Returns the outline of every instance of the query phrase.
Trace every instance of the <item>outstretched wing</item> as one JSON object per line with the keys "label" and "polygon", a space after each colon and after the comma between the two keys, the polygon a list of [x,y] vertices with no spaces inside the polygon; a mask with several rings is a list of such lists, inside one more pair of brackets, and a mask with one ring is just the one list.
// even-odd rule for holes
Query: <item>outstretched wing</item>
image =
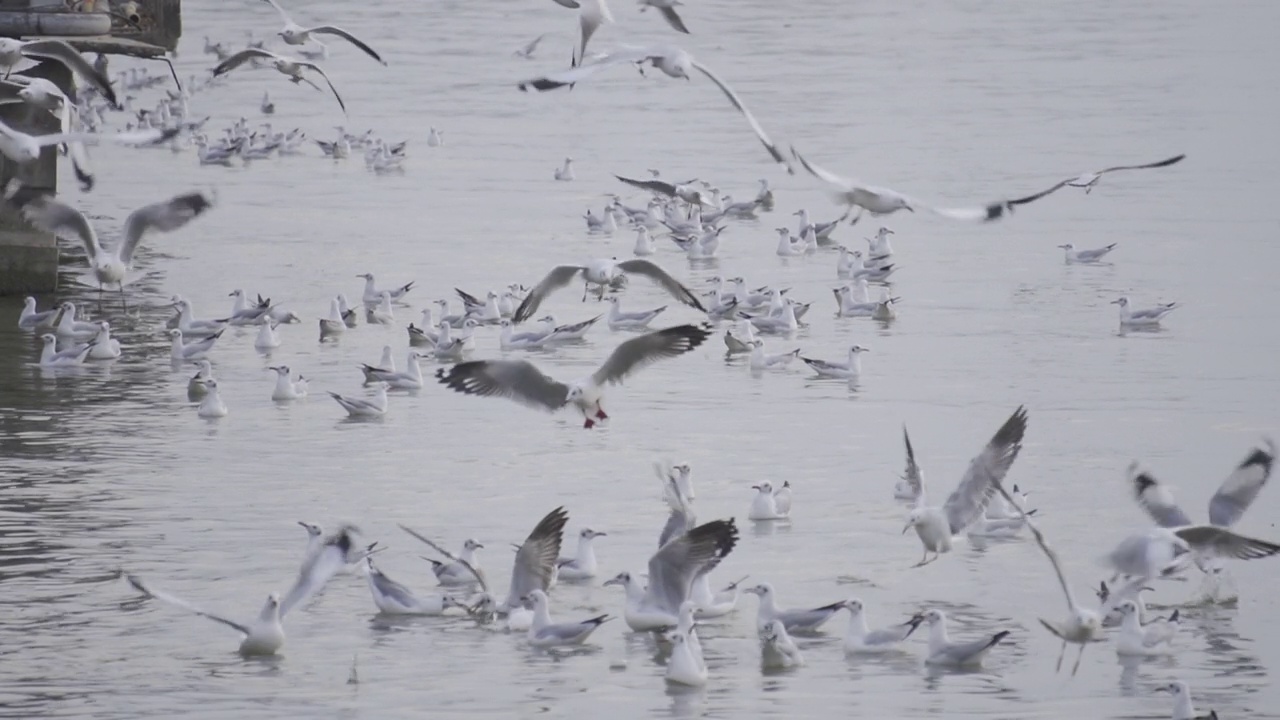
{"label": "outstretched wing", "polygon": [[617,263],[617,267],[627,273],[644,276],[657,283],[672,296],[684,304],[706,313],[705,308],[694,293],[655,263],[642,259],[632,259]]}
{"label": "outstretched wing", "polygon": [[280,57],[274,53],[260,48],[254,48],[250,47],[240,51],[232,55],[213,68],[212,73],[215,77],[227,73],[254,58],[265,58],[274,60]]}
{"label": "outstretched wing", "polygon": [[329,25],[325,25],[303,30],[308,34],[326,34],[341,37],[356,46],[372,58],[385,66],[387,65],[386,61],[382,59],[378,53],[365,43],[343,29]]}
{"label": "outstretched wing", "polygon": [[315,71],[325,80],[327,85],[335,97],[345,115],[346,111],[345,104],[340,95],[322,68],[317,64],[309,62],[298,62],[300,66],[309,68]]}
{"label": "outstretched wing", "polygon": [[906,465],[903,479],[908,483],[919,502],[923,502],[925,491],[922,473],[915,459],[912,445],[907,430],[904,424],[903,429],[903,435],[906,453]]}
{"label": "outstretched wing", "polygon": [[513,605],[534,589],[547,590],[557,565],[562,543],[564,527],[568,519],[568,512],[562,507],[558,507],[546,515],[535,527],[526,540],[517,550],[508,597],[508,606]]}
{"label": "outstretched wing", "polygon": [[82,212],[51,197],[42,195],[40,196],[28,197],[29,201],[20,207],[23,217],[34,226],[46,232],[65,237],[73,237],[79,239],[90,259],[95,260],[102,249],[91,222]]}
{"label": "outstretched wing", "polygon": [[228,619],[200,609],[180,598],[152,587],[136,575],[128,574],[125,578],[133,587],[149,597],[157,599],[219,623],[223,624],[237,630],[247,636],[251,633],[248,627]]}
{"label": "outstretched wing", "polygon": [[1276,453],[1276,447],[1272,440],[1266,439],[1266,449],[1255,449],[1226,479],[1210,501],[1209,508],[1209,519],[1211,524],[1226,527],[1233,526],[1254,501],[1269,478]]}
{"label": "outstretched wing", "polygon": [[398,527],[416,539],[425,543],[442,555],[450,560],[459,564],[470,572],[470,573],[477,581],[483,591],[488,592],[488,588],[482,573],[468,562],[456,556],[424,535],[402,524]]}
{"label": "outstretched wing", "polygon": [[790,175],[796,173],[779,148],[770,139],[762,127],[733,90],[707,67],[695,61],[690,64],[706,76],[716,85],[748,122],[756,136],[774,160],[785,167]]}
{"label": "outstretched wing", "polygon": [[148,205],[136,210],[127,217],[124,225],[122,242],[119,253],[122,261],[127,264],[131,263],[132,256],[143,235],[148,231],[169,232],[180,228],[213,206],[209,198],[198,192],[179,195],[168,200]]}
{"label": "outstretched wing", "polygon": [[1135,500],[1157,525],[1168,528],[1188,526],[1194,523],[1176,503],[1170,490],[1164,485],[1160,483],[1149,473],[1141,469],[1138,463],[1134,462],[1128,468],[1128,478]]}
{"label": "outstretched wing", "polygon": [[617,384],[635,371],[660,359],[677,357],[698,347],[712,334],[710,328],[685,324],[667,328],[635,337],[620,344],[605,362],[591,377],[597,385]]}
{"label": "outstretched wing", "polygon": [[517,323],[527,320],[538,308],[545,298],[553,292],[566,286],[583,270],[583,266],[571,265],[562,265],[554,268],[531,290],[518,307],[513,316],[513,321]]}
{"label": "outstretched wing", "polygon": [[460,363],[447,370],[441,369],[436,375],[440,382],[452,389],[463,394],[507,398],[528,406],[554,412],[567,402],[568,386],[545,375],[532,364],[523,360],[484,360]]}
{"label": "outstretched wing", "polygon": [[942,509],[947,517],[952,534],[958,534],[980,516],[1019,453],[1026,427],[1027,415],[1026,410],[1020,406],[1000,428],[977,457],[972,460],[964,477],[957,488],[948,498]]}

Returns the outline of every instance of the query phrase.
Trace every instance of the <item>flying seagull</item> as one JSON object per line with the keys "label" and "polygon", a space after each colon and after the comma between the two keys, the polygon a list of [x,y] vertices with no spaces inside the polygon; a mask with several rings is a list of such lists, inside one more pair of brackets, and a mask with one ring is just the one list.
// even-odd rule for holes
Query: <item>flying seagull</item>
{"label": "flying seagull", "polygon": [[61,40],[48,40],[26,41],[9,38],[0,38],[0,67],[5,69],[6,80],[13,68],[27,58],[38,60],[53,60],[61,63],[74,73],[99,90],[112,106],[119,107],[116,95],[107,77],[100,72],[69,44]]}
{"label": "flying seagull", "polygon": [[303,69],[311,69],[322,77],[334,95],[345,115],[345,104],[337,91],[323,70],[316,63],[280,55],[258,48],[248,48],[233,55],[216,66],[212,72],[214,77],[224,75],[252,58],[264,58],[270,60],[276,70],[285,75],[295,84],[305,82],[319,91],[318,85],[303,76]]}
{"label": "flying seagull", "polygon": [[1084,188],[1087,195],[1098,183],[1104,174],[1117,171],[1160,168],[1170,166],[1179,162],[1185,158],[1185,154],[1178,155],[1161,161],[1147,164],[1116,166],[1107,168],[1099,171],[1086,173],[1063,181],[1060,186]]}
{"label": "flying seagull", "polygon": [[657,9],[672,28],[681,33],[689,34],[689,31],[677,13],[675,7],[682,4],[679,0],[640,0],[640,11],[643,12],[649,7],[653,7]]}
{"label": "flying seagull", "polygon": [[1015,206],[1032,202],[1045,196],[1062,187],[1062,183],[1034,194],[1010,200],[999,200],[982,206],[958,208],[942,208],[932,207],[892,189],[862,184],[858,181],[837,175],[808,161],[792,147],[792,154],[810,174],[834,187],[832,197],[840,203],[862,207],[874,216],[885,215],[904,209],[913,213],[918,208],[927,210],[941,216],[961,220],[994,221],[1013,211]]}
{"label": "flying seagull", "polygon": [[286,44],[298,46],[305,44],[312,34],[321,35],[321,34],[338,36],[353,44],[372,58],[386,67],[387,63],[369,46],[343,29],[330,25],[324,25],[308,28],[304,28],[295,23],[282,7],[274,0],[264,0],[277,10],[285,24],[283,29],[277,33]]}
{"label": "flying seagull", "polygon": [[786,167],[789,173],[794,174],[794,170],[782,152],[772,141],[759,123],[734,91],[706,66],[696,60],[686,50],[670,46],[655,48],[625,47],[589,64],[580,64],[569,70],[551,74],[518,83],[517,87],[524,92],[531,88],[540,92],[575,84],[598,71],[622,64],[629,63],[642,67],[647,63],[672,78],[691,80],[690,71],[695,69],[712,81],[745,118],[760,141],[774,161]]}
{"label": "flying seagull", "polygon": [[553,292],[568,285],[581,273],[586,285],[609,286],[622,275],[638,274],[653,280],[680,302],[705,313],[705,309],[695,294],[655,263],[642,259],[619,261],[612,259],[594,259],[583,265],[563,265],[553,268],[526,296],[513,315],[513,321],[518,323],[526,320],[534,314],[542,302]]}
{"label": "flying seagull", "polygon": [[619,384],[632,373],[660,359],[677,357],[700,346],[712,332],[707,327],[680,325],[644,334],[621,343],[597,370],[587,377],[568,383],[560,382],[544,374],[532,363],[522,360],[486,360],[461,363],[447,370],[441,369],[435,374],[441,383],[462,394],[505,397],[522,404],[552,412],[573,404],[584,417],[584,428],[591,429],[598,421],[609,418],[601,406],[605,385]]}

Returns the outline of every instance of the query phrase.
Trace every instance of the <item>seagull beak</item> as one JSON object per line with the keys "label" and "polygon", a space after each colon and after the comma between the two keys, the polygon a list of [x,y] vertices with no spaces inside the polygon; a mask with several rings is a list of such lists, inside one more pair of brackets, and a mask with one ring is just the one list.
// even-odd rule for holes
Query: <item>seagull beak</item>
{"label": "seagull beak", "polygon": [[901,534],[906,534],[907,531],[911,529],[912,525],[913,524],[909,522],[904,528]]}
{"label": "seagull beak", "polygon": [[916,211],[910,206],[905,204],[904,208],[910,212],[914,213]]}

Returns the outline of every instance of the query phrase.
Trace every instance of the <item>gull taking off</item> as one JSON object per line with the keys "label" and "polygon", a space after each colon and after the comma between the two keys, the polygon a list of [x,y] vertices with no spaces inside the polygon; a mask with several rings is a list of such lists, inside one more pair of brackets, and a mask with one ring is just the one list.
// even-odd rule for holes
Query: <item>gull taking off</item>
{"label": "gull taking off", "polygon": [[734,520],[713,520],[669,539],[648,561],[649,584],[646,589],[630,572],[623,572],[605,582],[605,586],[618,585],[624,588],[626,595],[624,618],[629,628],[639,631],[678,626],[681,605],[690,598],[693,584],[697,576],[706,572],[732,551],[738,539],[738,532]]}
{"label": "gull taking off", "polygon": [[223,75],[252,59],[258,58],[267,59],[277,71],[286,76],[295,84],[305,82],[319,91],[320,87],[302,75],[304,70],[312,70],[323,78],[343,111],[346,115],[345,103],[321,67],[313,62],[276,54],[263,49],[251,47],[236,53],[215,67],[212,71],[214,78]]}
{"label": "gull taking off", "polygon": [[[928,553],[934,553],[933,561],[952,548],[952,540],[980,516],[1019,453],[1028,415],[1023,407],[1019,407],[999,429],[979,455],[972,460],[958,487],[941,507],[926,506],[926,496],[922,486],[914,508],[909,514],[903,535],[914,527],[924,547],[924,555],[915,568],[932,562]],[[913,461],[909,440],[904,427],[904,438],[908,447],[909,460]]]}
{"label": "gull taking off", "polygon": [[637,370],[660,359],[676,357],[697,348],[710,336],[710,329],[691,325],[681,325],[644,334],[621,343],[593,374],[571,383],[564,383],[548,377],[530,362],[522,360],[485,360],[460,363],[447,370],[441,369],[435,374],[441,383],[462,394],[505,397],[528,406],[553,412],[569,405],[575,406],[584,417],[584,428],[592,429],[598,420],[605,420],[609,416],[601,407],[605,386],[619,383]]}

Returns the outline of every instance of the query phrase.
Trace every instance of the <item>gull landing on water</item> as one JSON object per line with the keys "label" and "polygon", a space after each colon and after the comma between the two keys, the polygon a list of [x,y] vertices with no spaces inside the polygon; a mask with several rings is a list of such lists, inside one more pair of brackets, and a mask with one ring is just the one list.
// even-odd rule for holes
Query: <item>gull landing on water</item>
{"label": "gull landing on water", "polygon": [[623,64],[634,64],[641,67],[647,63],[672,78],[691,80],[690,71],[695,69],[712,81],[746,120],[757,137],[774,161],[785,167],[790,174],[794,174],[794,170],[781,151],[772,141],[752,114],[734,91],[706,66],[697,61],[686,50],[676,47],[639,48],[635,47],[624,47],[588,64],[576,64],[572,69],[521,82],[516,86],[524,92],[531,88],[540,92],[573,85],[600,70]]}
{"label": "gull landing on water", "polygon": [[660,359],[677,357],[699,347],[711,333],[708,328],[689,325],[681,325],[645,334],[621,343],[597,370],[589,376],[571,383],[563,383],[545,375],[534,365],[526,361],[488,360],[460,363],[447,370],[441,369],[435,374],[441,383],[462,394],[505,397],[528,406],[553,412],[569,405],[575,406],[584,417],[584,428],[590,429],[600,420],[606,420],[608,416],[601,406],[606,385],[617,384],[639,369]]}

